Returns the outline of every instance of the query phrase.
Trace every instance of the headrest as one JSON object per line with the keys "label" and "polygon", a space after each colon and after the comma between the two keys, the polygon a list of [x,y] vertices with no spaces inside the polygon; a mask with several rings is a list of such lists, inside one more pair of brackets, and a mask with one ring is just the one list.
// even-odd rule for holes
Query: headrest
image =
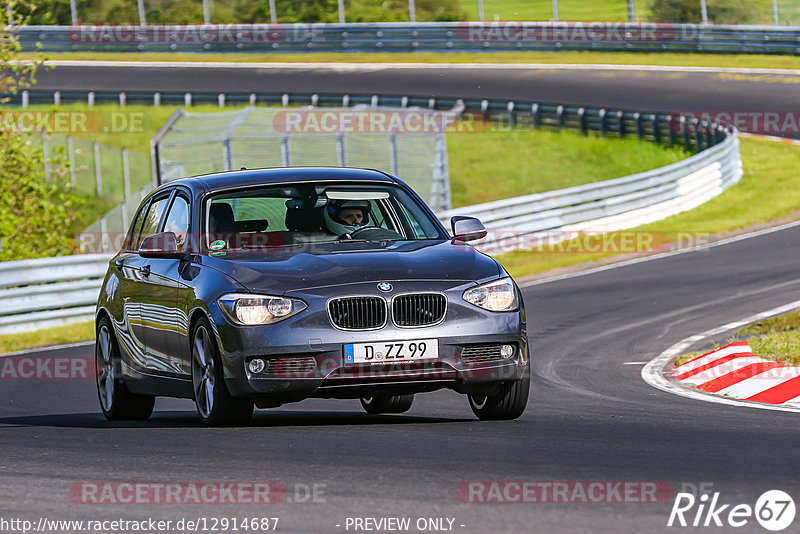
{"label": "headrest", "polygon": [[231,205],[223,202],[219,202],[217,203],[212,203],[210,210],[210,231],[213,233],[221,232],[219,233],[231,232],[235,231],[235,222],[233,210]]}

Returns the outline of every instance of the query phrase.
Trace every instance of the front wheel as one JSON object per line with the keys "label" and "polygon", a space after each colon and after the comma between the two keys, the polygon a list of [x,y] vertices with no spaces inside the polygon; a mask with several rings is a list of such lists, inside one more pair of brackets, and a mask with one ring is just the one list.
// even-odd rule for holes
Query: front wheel
{"label": "front wheel", "polygon": [[519,381],[503,383],[495,394],[491,395],[479,394],[468,394],[469,404],[474,414],[481,420],[511,420],[520,417],[526,408],[530,386],[530,363],[528,365],[523,376]]}
{"label": "front wheel", "polygon": [[387,413],[396,414],[403,413],[409,410],[414,400],[414,394],[406,395],[376,395],[369,397],[362,397],[360,401],[363,408],[367,413],[375,415],[383,413]]}
{"label": "front wheel", "polygon": [[131,393],[119,376],[120,354],[113,332],[112,326],[108,317],[104,317],[98,322],[96,340],[96,382],[99,400],[104,416],[109,420],[144,420],[149,418],[154,408],[155,397],[148,395],[139,395]]}
{"label": "front wheel", "polygon": [[254,407],[252,399],[233,398],[230,394],[224,380],[224,372],[210,325],[205,319],[200,319],[196,325],[193,333],[192,354],[192,379],[195,403],[199,416],[204,424],[213,426],[246,425],[251,420]]}

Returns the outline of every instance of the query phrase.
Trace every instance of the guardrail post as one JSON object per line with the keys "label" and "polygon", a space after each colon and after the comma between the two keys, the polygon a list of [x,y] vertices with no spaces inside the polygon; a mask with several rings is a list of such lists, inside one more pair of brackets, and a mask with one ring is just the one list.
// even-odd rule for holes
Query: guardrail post
{"label": "guardrail post", "polygon": [[405,108],[408,107],[408,100],[409,100],[407,96],[403,96],[401,99],[401,108]]}
{"label": "guardrail post", "polygon": [[98,142],[93,142],[93,151],[94,155],[96,186],[96,191],[98,197],[102,194],[102,175],[100,157],[100,148]]}
{"label": "guardrail post", "polygon": [[588,132],[587,127],[585,116],[585,109],[582,107],[578,109],[578,118],[581,131],[582,134],[587,135]]}
{"label": "guardrail post", "polygon": [[651,114],[650,119],[651,117],[651,122],[653,134],[653,138],[655,143],[661,143],[661,131],[659,117],[655,114]]}
{"label": "guardrail post", "polygon": [[643,123],[641,113],[635,111],[634,118],[636,124],[637,138],[643,141],[645,137]]}
{"label": "guardrail post", "polygon": [[693,122],[695,137],[696,146],[698,153],[704,149],[704,141],[703,126],[703,122],[699,119],[695,118]]}
{"label": "guardrail post", "polygon": [[599,110],[600,126],[601,135],[606,137],[607,131],[606,114],[607,114],[606,110],[607,109],[603,108]]}
{"label": "guardrail post", "polygon": [[281,103],[282,107],[288,107],[289,105],[289,94],[284,93],[281,97]]}
{"label": "guardrail post", "polygon": [[533,118],[533,122],[534,126],[537,130],[541,128],[541,118],[539,106],[536,102],[531,107],[531,111]]}
{"label": "guardrail post", "polygon": [[677,136],[675,120],[670,114],[666,118],[666,122],[668,129],[670,141],[670,147],[675,146],[677,142]]}
{"label": "guardrail post", "polygon": [[715,138],[714,136],[714,132],[716,128],[716,122],[711,124],[706,124],[706,130],[705,128],[706,138],[706,142],[708,148],[716,144]]}
{"label": "guardrail post", "polygon": [[249,105],[251,106],[255,106],[257,101],[257,97],[256,93],[250,93],[249,98]]}
{"label": "guardrail post", "polygon": [[561,132],[564,126],[564,106],[560,104],[557,108],[557,117],[558,131]]}
{"label": "guardrail post", "polygon": [[507,111],[509,115],[509,125],[511,129],[515,128],[516,124],[516,120],[515,105],[513,101],[509,101],[507,107]]}
{"label": "guardrail post", "polygon": [[226,102],[225,94],[223,93],[219,93],[218,96],[218,107],[223,108],[225,107],[225,100]]}
{"label": "guardrail post", "polygon": [[53,103],[56,107],[61,105],[61,92],[59,91],[54,91],[53,96]]}
{"label": "guardrail post", "polygon": [[87,103],[88,107],[93,107],[95,104],[95,93],[91,90],[87,95]]}
{"label": "guardrail post", "polygon": [[681,116],[679,120],[680,120],[680,125],[682,136],[683,136],[684,146],[686,150],[691,150],[692,148],[690,133],[688,129],[686,118],[685,116]]}
{"label": "guardrail post", "polygon": [[627,128],[625,123],[624,114],[622,110],[617,111],[618,125],[618,133],[621,138],[626,137],[627,132]]}
{"label": "guardrail post", "polygon": [[311,106],[316,107],[317,107],[319,99],[319,95],[317,94],[312,94],[311,99]]}
{"label": "guardrail post", "polygon": [[350,102],[350,96],[346,94],[342,96],[342,107],[345,108],[350,107],[349,100]]}
{"label": "guardrail post", "polygon": [[184,102],[186,107],[191,107],[192,105],[192,93],[188,92],[184,94]]}
{"label": "guardrail post", "polygon": [[153,95],[153,103],[154,107],[159,107],[161,104],[161,93],[156,91]]}
{"label": "guardrail post", "polygon": [[24,110],[25,109],[29,106],[29,93],[26,89],[25,91],[22,91],[21,98],[21,106]]}
{"label": "guardrail post", "polygon": [[124,92],[120,92],[119,95],[119,103],[120,107],[125,107],[126,105],[126,93]]}
{"label": "guardrail post", "polygon": [[75,156],[73,140],[72,136],[67,136],[66,140],[67,142],[68,161],[70,176],[70,182],[72,186],[76,186],[75,160]]}
{"label": "guardrail post", "polygon": [[372,95],[371,100],[371,106],[373,109],[378,107],[379,103],[379,96],[377,95]]}

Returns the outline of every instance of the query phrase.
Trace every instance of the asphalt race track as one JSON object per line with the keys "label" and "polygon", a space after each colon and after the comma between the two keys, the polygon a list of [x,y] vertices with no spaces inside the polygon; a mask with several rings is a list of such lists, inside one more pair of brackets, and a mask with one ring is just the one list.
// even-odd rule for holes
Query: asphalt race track
{"label": "asphalt race track", "polygon": [[[252,428],[210,429],[199,426],[192,402],[159,398],[151,421],[140,423],[108,423],[100,413],[92,374],[82,379],[0,379],[0,500],[3,519],[190,519],[279,517],[278,532],[357,532],[347,518],[409,517],[413,528],[418,518],[452,518],[452,531],[468,533],[581,533],[674,532],[688,529],[666,527],[675,492],[694,487],[720,493],[720,503],[753,505],[764,490],[779,489],[799,498],[800,478],[795,455],[799,445],[797,414],[726,406],[689,400],[653,389],[639,378],[642,365],[674,343],[690,335],[800,298],[800,225],[749,239],[524,288],[533,360],[532,393],[526,413],[514,422],[477,422],[462,396],[446,391],[418,396],[407,415],[365,416],[357,401],[313,400],[257,412]],[[750,110],[787,107],[794,85],[736,81],[711,96],[707,76],[671,79],[670,85],[657,77],[624,75],[639,84],[634,87],[613,77],[590,87],[569,86],[558,94],[554,78],[525,72],[503,83],[487,75],[479,79],[432,72],[399,78],[381,91],[557,100],[661,109],[703,96],[704,105],[746,105]],[[84,481],[155,484],[165,482],[282,482],[290,497],[280,504],[90,504],[69,489]],[[485,504],[463,501],[456,489],[467,481],[604,482],[666,482],[673,490],[658,503],[547,503]],[[113,72],[60,74],[58,69],[42,74],[40,86],[75,89],[127,89],[284,90],[309,91],[324,78],[313,73],[298,73],[294,79],[272,73],[214,76],[201,83],[201,75],[166,69],[151,79],[149,70],[119,77]],[[332,78],[325,82],[326,90],[375,90],[381,82],[371,78]],[[53,357],[91,357],[94,347],[82,346],[35,354]],[[752,517],[745,528],[687,528],[705,532],[764,532]],[[306,489],[317,484],[317,499],[308,499]],[[555,80],[584,77],[588,74],[565,73]]]}
{"label": "asphalt race track", "polygon": [[[710,72],[611,70],[586,70],[543,68],[427,68],[423,67],[395,68],[380,65],[351,68],[317,65],[306,68],[259,68],[213,69],[198,67],[156,67],[62,66],[38,73],[36,90],[87,90],[189,92],[269,92],[382,94],[506,99],[672,112],[685,111],[800,113],[797,98],[800,75],[733,72]],[[779,132],[763,130],[762,120],[756,123],[754,119],[747,122],[752,132],[800,138],[800,125]]]}

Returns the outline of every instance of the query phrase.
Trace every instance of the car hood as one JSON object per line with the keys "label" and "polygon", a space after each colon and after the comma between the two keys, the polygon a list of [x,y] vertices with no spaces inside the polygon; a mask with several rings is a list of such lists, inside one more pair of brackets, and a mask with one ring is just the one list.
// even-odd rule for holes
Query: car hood
{"label": "car hood", "polygon": [[413,242],[358,242],[317,245],[300,249],[287,247],[257,253],[231,254],[223,257],[203,256],[203,263],[227,274],[235,279],[250,291],[282,294],[286,292],[318,287],[370,282],[409,280],[435,280],[474,281],[494,278],[500,274],[498,264],[491,258],[476,251],[469,245],[452,243],[448,241],[417,241]]}

